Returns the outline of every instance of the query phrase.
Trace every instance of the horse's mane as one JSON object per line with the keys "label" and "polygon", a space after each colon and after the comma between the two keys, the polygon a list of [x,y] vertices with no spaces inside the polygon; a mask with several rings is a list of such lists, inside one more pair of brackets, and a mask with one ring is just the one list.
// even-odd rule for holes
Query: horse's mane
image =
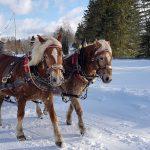
{"label": "horse's mane", "polygon": [[98,42],[102,45],[98,50],[98,51],[107,50],[112,53],[112,50],[108,41],[104,40],[98,40]]}
{"label": "horse's mane", "polygon": [[48,46],[53,45],[53,44],[57,46],[62,47],[61,43],[56,39],[54,37],[42,36],[42,38],[43,38],[47,41],[42,44],[37,38],[35,41],[33,49],[32,48],[31,61],[29,63],[30,66],[37,65],[42,59],[44,52]]}
{"label": "horse's mane", "polygon": [[[112,52],[112,50],[110,46],[109,42],[103,39],[96,41],[98,42],[102,45],[101,46],[96,52],[97,53],[104,50],[108,50],[111,54]],[[96,43],[94,42],[95,43],[91,43],[86,46],[86,47],[92,45]]]}
{"label": "horse's mane", "polygon": [[[111,54],[112,52],[112,50],[110,46],[109,42],[103,39],[97,41],[101,44],[101,47],[94,53],[96,54],[101,51],[106,50],[108,50]],[[64,60],[67,59],[73,55],[74,55],[75,50],[76,51],[80,51],[80,50],[82,47],[80,45],[79,49],[76,49],[71,53],[63,57]],[[84,47],[82,48],[86,48],[87,47],[95,44],[95,42],[91,43],[89,43]]]}

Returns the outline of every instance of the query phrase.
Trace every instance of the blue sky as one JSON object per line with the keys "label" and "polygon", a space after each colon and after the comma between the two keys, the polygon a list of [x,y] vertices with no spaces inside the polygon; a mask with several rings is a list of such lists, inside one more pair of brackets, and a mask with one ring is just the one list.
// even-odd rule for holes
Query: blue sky
{"label": "blue sky", "polygon": [[88,8],[87,7],[89,0],[0,0],[0,38],[8,36],[9,37],[14,36],[15,29],[14,26],[14,19],[13,14],[15,14],[16,30],[17,38],[27,38],[32,35],[41,34],[49,34],[53,32],[60,26],[65,26],[69,25],[72,29],[74,33],[75,32],[77,27],[77,25],[82,19],[84,12],[84,10]]}

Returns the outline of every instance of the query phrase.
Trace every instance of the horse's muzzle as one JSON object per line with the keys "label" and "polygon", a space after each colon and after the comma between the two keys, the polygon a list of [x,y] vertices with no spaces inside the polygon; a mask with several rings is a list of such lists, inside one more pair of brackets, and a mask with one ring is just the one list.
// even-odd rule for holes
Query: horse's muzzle
{"label": "horse's muzzle", "polygon": [[112,81],[112,77],[110,76],[105,75],[101,77],[102,81],[105,83],[110,83]]}
{"label": "horse's muzzle", "polygon": [[49,82],[52,87],[57,87],[61,85],[64,81],[64,78],[62,74],[59,76],[55,76],[57,75],[50,74],[49,77]]}
{"label": "horse's muzzle", "polygon": [[64,66],[55,64],[53,65],[49,68],[47,70],[48,77],[49,81],[49,83],[52,87],[56,87],[61,85],[64,81],[63,71],[63,67]]}

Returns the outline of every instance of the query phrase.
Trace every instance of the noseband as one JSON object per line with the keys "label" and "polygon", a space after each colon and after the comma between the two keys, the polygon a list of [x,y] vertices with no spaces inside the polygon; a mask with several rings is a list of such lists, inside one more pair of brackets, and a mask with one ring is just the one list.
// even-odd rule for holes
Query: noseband
{"label": "noseband", "polygon": [[58,69],[62,71],[63,73],[63,69],[64,70],[62,65],[58,64],[52,64],[54,65],[50,65],[52,66],[47,68],[47,73],[50,74],[52,74],[50,73],[54,70],[58,70]]}

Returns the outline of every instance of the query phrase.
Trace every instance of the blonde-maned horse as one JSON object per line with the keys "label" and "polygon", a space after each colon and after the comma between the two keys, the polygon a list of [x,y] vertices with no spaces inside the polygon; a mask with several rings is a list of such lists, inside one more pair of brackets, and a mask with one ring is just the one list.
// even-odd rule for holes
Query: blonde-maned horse
{"label": "blonde-maned horse", "polygon": [[[67,125],[71,125],[72,123],[72,113],[75,108],[76,113],[78,117],[78,124],[80,131],[81,135],[85,133],[85,127],[82,116],[83,116],[83,112],[79,101],[78,95],[82,95],[84,89],[87,85],[88,84],[92,82],[96,75],[97,75],[101,78],[104,83],[110,83],[112,80],[112,51],[109,42],[104,40],[96,40],[95,43],[92,44],[87,46],[86,47],[81,49],[78,55],[78,62],[81,68],[81,72],[80,70],[77,78],[75,73],[70,77],[72,78],[65,79],[65,84],[62,84],[62,86],[64,90],[63,92],[67,93],[68,96],[70,94],[75,95],[70,97],[71,99],[71,103],[67,112],[67,117],[66,121]],[[64,66],[65,69],[69,69],[72,66]],[[68,88],[71,87],[71,89]]]}
{"label": "blonde-maned horse", "polygon": [[[79,100],[81,96],[85,90],[96,77],[99,76],[105,84],[111,82],[112,78],[112,50],[108,41],[104,40],[96,40],[94,43],[80,49],[73,54],[63,59],[64,71],[65,69],[64,78],[65,78],[64,82],[60,87],[60,93],[55,92],[57,93],[55,94],[61,94],[63,98],[68,97],[69,97],[71,103],[67,112],[67,117],[66,122],[67,126],[72,124],[72,114],[73,110],[75,110],[78,117],[78,124],[80,131],[82,135],[85,133],[85,127],[82,116],[83,116],[83,112]],[[37,104],[39,114],[41,114],[41,110]]]}
{"label": "blonde-maned horse", "polygon": [[[6,95],[15,96],[17,99],[17,105],[18,109],[17,116],[18,123],[17,121],[16,133],[17,139],[21,141],[26,140],[24,133],[22,124],[25,113],[25,106],[27,101],[33,99],[42,99],[44,102],[49,115],[52,122],[55,138],[55,142],[57,146],[62,147],[62,138],[58,126],[57,117],[54,109],[53,102],[53,95],[52,90],[53,88],[61,85],[64,79],[62,72],[63,68],[62,63],[62,46],[60,41],[61,39],[60,35],[57,40],[56,38],[45,36],[39,36],[39,34],[32,51],[30,62],[27,57],[19,58],[14,56],[10,56],[2,54],[0,56],[0,94],[0,125],[2,125],[1,110],[3,99]],[[11,112],[14,113],[16,112]]]}

